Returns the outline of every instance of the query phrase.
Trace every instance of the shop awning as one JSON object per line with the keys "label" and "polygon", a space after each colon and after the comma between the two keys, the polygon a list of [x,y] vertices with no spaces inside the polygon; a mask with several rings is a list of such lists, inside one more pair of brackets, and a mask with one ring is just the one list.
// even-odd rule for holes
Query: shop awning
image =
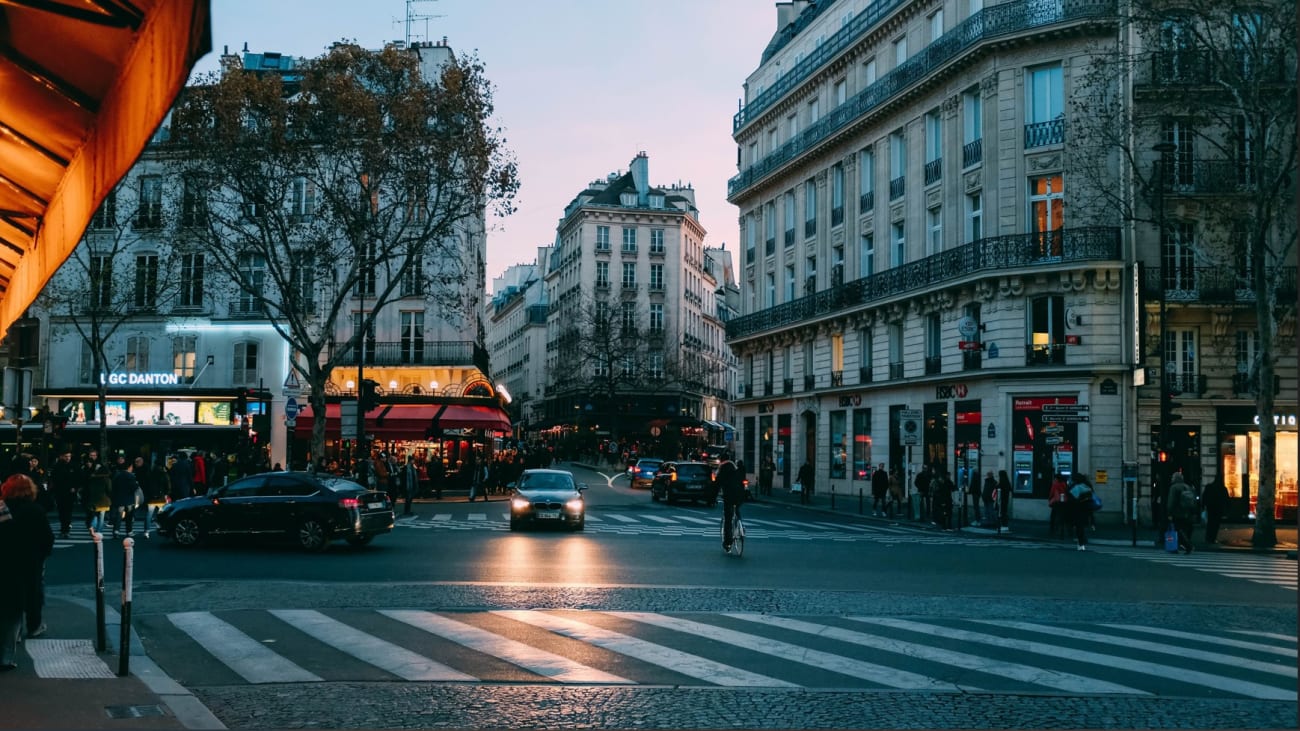
{"label": "shop awning", "polygon": [[734,426],[728,423],[724,422],[718,422],[719,427],[726,432],[735,432],[736,430]]}
{"label": "shop awning", "polygon": [[[509,419],[498,407],[488,405],[458,404],[392,404],[383,406],[366,415],[366,432],[380,439],[424,439],[428,429],[435,425],[443,429],[483,429],[491,431],[509,432],[512,428]],[[327,404],[326,409],[326,438],[340,438],[341,404]],[[296,433],[301,436],[313,429],[313,416],[303,411],[296,419]]]}
{"label": "shop awning", "polygon": [[172,105],[197,60],[211,50],[210,0],[134,0],[127,2],[83,2],[76,0],[0,0],[0,337],[20,317],[72,251],[96,208],[132,165]]}
{"label": "shop awning", "polygon": [[704,424],[708,429],[716,431],[721,431],[725,428],[719,423],[711,420],[704,420]]}

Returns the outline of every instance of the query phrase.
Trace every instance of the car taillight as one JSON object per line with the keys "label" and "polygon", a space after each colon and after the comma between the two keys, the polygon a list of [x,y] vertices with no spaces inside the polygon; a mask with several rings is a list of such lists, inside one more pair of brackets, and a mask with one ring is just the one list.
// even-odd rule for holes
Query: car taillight
{"label": "car taillight", "polygon": [[346,509],[355,509],[359,507],[360,501],[355,498],[341,498],[338,502],[339,507]]}

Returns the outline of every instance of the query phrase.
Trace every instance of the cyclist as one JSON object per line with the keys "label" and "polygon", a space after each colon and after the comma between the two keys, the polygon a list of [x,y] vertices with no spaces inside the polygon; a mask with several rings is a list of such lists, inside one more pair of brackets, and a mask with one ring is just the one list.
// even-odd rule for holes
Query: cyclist
{"label": "cyclist", "polygon": [[745,492],[742,474],[732,459],[731,450],[725,450],[721,456],[721,461],[715,478],[719,487],[719,491],[723,501],[723,545],[724,551],[730,551],[732,540],[732,522],[733,516],[738,516],[740,507],[745,499]]}

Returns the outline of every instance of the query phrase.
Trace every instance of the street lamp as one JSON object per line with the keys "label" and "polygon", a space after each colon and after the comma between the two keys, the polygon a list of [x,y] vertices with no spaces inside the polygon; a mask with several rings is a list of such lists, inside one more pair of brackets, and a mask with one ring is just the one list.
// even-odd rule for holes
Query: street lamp
{"label": "street lamp", "polygon": [[[1157,245],[1157,255],[1159,259],[1159,325],[1158,354],[1160,386],[1160,406],[1157,454],[1167,454],[1169,446],[1170,414],[1172,376],[1169,367],[1176,367],[1176,363],[1166,361],[1168,260],[1163,246],[1166,227],[1165,192],[1168,154],[1176,150],[1177,146],[1173,142],[1163,141],[1153,145],[1152,150],[1160,154],[1156,164],[1156,190],[1155,209],[1158,234]],[[1161,471],[1155,489],[1159,490],[1167,480],[1168,474],[1173,468],[1172,461],[1158,461]]]}

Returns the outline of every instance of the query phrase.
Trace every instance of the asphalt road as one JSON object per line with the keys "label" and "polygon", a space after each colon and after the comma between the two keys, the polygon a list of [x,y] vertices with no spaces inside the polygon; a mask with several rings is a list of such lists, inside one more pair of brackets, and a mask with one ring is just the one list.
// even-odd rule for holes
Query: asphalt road
{"label": "asphalt road", "polygon": [[[188,551],[155,539],[137,540],[135,626],[151,656],[233,727],[362,727],[485,726],[718,727],[1003,726],[1008,727],[1271,726],[1295,721],[1296,613],[1295,562],[1265,563],[1243,555],[1238,562],[1179,565],[1154,552],[1103,547],[1082,553],[1056,543],[994,540],[778,505],[750,504],[745,509],[749,540],[742,559],[723,555],[718,534],[719,507],[656,504],[621,478],[575,469],[587,490],[589,520],[585,532],[507,531],[505,502],[427,502],[368,547],[338,545],[316,556],[282,544],[220,544]],[[57,549],[46,568],[51,593],[84,595],[93,578],[90,548],[78,544]],[[121,547],[110,542],[106,560],[110,592],[121,575]],[[682,663],[681,652],[707,664]],[[322,682],[339,692],[320,694]]]}

